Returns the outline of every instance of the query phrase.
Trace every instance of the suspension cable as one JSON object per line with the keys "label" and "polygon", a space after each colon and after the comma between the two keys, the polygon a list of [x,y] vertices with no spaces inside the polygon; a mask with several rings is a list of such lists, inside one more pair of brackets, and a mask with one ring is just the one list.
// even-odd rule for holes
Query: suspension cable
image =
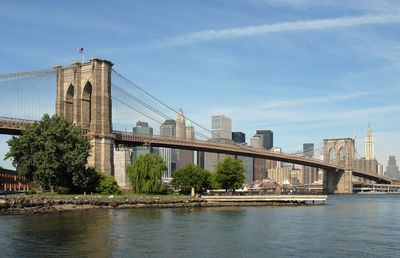
{"label": "suspension cable", "polygon": [[[144,106],[150,110],[166,119],[174,120],[174,119],[165,114],[148,104],[132,95],[121,88],[117,85],[113,83],[112,82],[112,87],[114,88],[126,96],[130,98],[135,101]],[[210,137],[208,137],[203,134],[199,132],[195,131],[195,134],[203,138],[207,139]],[[118,101],[117,98],[116,100]],[[160,124],[162,124],[161,122]]]}
{"label": "suspension cable", "polygon": [[[120,73],[113,69],[111,70],[116,73],[119,76],[138,89],[151,98],[167,108],[177,114],[179,114],[179,112],[175,110],[165,103],[158,99],[142,88],[131,81]],[[210,130],[206,128],[194,121],[185,117],[186,116],[182,115],[184,118],[189,120],[194,124],[198,126],[204,130],[211,133],[211,135],[215,136],[218,138],[220,138],[221,137],[214,133]]]}
{"label": "suspension cable", "polygon": [[16,73],[0,74],[0,79],[5,79],[18,77],[34,75],[39,74],[51,73],[56,71],[56,69],[54,68],[50,69],[40,70],[33,71],[21,72]]}

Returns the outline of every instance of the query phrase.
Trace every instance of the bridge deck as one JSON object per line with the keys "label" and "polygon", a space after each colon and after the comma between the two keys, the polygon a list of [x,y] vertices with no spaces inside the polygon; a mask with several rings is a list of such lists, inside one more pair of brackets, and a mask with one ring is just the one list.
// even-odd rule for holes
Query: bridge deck
{"label": "bridge deck", "polygon": [[[195,139],[183,139],[172,137],[167,137],[138,134],[114,131],[115,140],[115,144],[121,144],[131,146],[138,146],[145,145],[149,146],[182,149],[197,151],[220,153],[273,160],[285,162],[329,170],[344,171],[349,170],[353,171],[353,175],[364,177],[379,181],[385,183],[391,183],[392,181],[389,177],[373,174],[372,173],[351,168],[347,168],[339,164],[335,164],[315,159],[292,154],[276,152],[263,149],[256,149],[241,145],[234,145],[215,142],[194,140]],[[17,119],[14,118],[0,117],[0,134],[20,135],[25,126],[34,122],[33,120]],[[89,130],[82,130],[82,135],[89,135]]]}

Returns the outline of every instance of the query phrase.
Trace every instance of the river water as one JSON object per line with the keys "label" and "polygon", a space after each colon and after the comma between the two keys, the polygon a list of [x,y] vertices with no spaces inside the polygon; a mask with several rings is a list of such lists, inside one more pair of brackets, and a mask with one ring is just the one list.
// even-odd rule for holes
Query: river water
{"label": "river water", "polygon": [[281,207],[194,208],[164,209],[130,209],[96,210],[67,212],[59,214],[41,215],[6,216],[0,217],[0,253],[2,257],[28,256],[33,257],[53,256],[130,257],[156,256],[173,257],[338,257],[400,257],[400,195],[331,195],[325,206]]}

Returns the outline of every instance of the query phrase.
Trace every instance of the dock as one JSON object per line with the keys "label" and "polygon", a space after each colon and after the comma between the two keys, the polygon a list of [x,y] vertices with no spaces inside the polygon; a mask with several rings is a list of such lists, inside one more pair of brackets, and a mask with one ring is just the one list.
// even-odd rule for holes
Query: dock
{"label": "dock", "polygon": [[288,203],[292,204],[296,203],[301,204],[325,204],[327,199],[327,195],[258,195],[236,196],[218,196],[202,196],[201,199],[205,200],[210,203],[261,203]]}

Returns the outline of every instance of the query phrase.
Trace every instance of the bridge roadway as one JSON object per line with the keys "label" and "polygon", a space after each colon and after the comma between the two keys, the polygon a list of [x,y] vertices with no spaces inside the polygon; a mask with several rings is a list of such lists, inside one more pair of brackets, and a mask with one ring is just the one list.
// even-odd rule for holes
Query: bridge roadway
{"label": "bridge roadway", "polygon": [[173,148],[209,152],[228,154],[273,160],[313,167],[329,170],[344,171],[351,170],[355,176],[359,176],[382,182],[390,183],[392,180],[388,177],[367,172],[351,168],[347,168],[341,165],[331,163],[315,159],[292,154],[275,152],[263,149],[256,149],[241,145],[233,145],[214,142],[193,140],[184,139],[169,137],[155,136],[114,131],[116,138],[115,143],[124,145],[133,146],[147,145],[148,146]]}
{"label": "bridge roadway", "polygon": [[[273,160],[296,164],[328,170],[342,171],[351,170],[355,176],[358,176],[374,180],[381,183],[390,183],[393,181],[388,177],[367,172],[351,168],[347,168],[341,165],[331,163],[320,160],[314,159],[292,154],[275,152],[262,149],[256,149],[241,145],[235,145],[206,141],[183,139],[171,137],[153,136],[148,135],[114,131],[115,139],[115,144],[120,145],[120,144],[130,146],[147,146],[171,148],[218,153]],[[0,117],[0,134],[20,135],[26,124],[30,124],[34,122],[34,120],[15,119],[15,118]],[[91,135],[87,130],[83,130],[81,135]]]}

